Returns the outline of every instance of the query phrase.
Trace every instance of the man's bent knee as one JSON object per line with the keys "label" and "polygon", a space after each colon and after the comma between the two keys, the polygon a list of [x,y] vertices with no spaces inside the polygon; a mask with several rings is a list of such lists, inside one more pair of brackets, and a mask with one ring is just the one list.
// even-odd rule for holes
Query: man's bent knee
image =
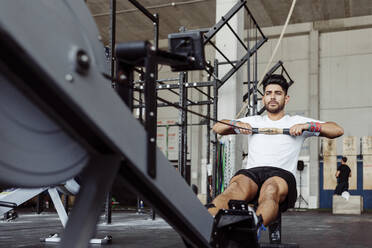
{"label": "man's bent knee", "polygon": [[257,194],[258,188],[257,184],[251,179],[248,177],[244,175],[237,175],[232,178],[228,187],[224,193],[229,194],[233,197],[234,200],[243,200],[248,201],[254,198],[255,195]]}
{"label": "man's bent knee", "polygon": [[272,184],[268,184],[264,189],[261,189],[259,199],[259,203],[260,203],[265,200],[272,200],[276,202],[277,203],[279,203],[280,199],[280,197],[278,187]]}
{"label": "man's bent knee", "polygon": [[273,200],[278,203],[283,202],[287,196],[288,192],[288,186],[285,180],[279,177],[274,177],[269,179],[263,184],[263,185],[260,192],[259,202],[265,199],[268,199]]}

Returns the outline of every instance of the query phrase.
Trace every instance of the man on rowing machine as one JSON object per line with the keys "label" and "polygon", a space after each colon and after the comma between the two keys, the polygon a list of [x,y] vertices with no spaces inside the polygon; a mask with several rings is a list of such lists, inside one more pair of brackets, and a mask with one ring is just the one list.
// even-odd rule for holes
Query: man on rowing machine
{"label": "man on rowing machine", "polygon": [[[268,115],[246,117],[236,120],[223,120],[213,126],[213,131],[221,135],[246,134],[248,138],[248,161],[245,169],[239,170],[231,180],[228,188],[207,206],[210,213],[215,216],[220,209],[228,209],[229,200],[258,201],[255,220],[257,227],[266,226],[276,219],[279,211],[283,212],[294,206],[297,196],[295,174],[298,157],[305,138],[312,136],[321,136],[329,138],[336,138],[343,135],[343,128],[334,122],[324,122],[300,116],[290,116],[285,114],[284,109],[290,98],[287,93],[289,85],[282,75],[274,74],[263,81],[264,95],[262,99]],[[287,129],[288,135],[267,135],[276,133],[282,129]]]}

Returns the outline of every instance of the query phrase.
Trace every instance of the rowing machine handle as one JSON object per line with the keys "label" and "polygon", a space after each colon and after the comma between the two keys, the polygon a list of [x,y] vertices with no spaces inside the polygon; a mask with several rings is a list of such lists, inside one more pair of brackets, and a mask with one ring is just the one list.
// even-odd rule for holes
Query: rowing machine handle
{"label": "rowing machine handle", "polygon": [[288,128],[280,129],[282,128],[252,128],[252,134],[265,134],[269,135],[282,134],[290,135],[290,133]]}

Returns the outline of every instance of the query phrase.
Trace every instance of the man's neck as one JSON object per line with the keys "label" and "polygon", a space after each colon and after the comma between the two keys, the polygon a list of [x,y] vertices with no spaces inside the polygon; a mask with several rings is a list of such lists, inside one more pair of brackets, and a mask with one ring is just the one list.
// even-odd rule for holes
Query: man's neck
{"label": "man's neck", "polygon": [[279,113],[272,113],[268,112],[268,118],[271,120],[275,121],[279,120],[284,117],[285,114],[284,111],[280,111]]}

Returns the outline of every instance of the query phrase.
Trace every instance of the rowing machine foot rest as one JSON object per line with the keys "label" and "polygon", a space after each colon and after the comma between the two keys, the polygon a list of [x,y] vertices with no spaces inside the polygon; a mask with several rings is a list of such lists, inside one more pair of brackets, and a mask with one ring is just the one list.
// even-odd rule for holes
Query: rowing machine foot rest
{"label": "rowing machine foot rest", "polygon": [[[270,243],[260,243],[260,248],[299,248],[299,245],[294,243],[283,244],[281,243],[282,239],[282,233],[281,228],[282,220],[281,222],[282,216],[280,210],[279,213],[275,221],[271,223],[268,227],[269,231],[269,235]],[[257,202],[251,202],[247,204],[250,204],[254,205],[254,208],[257,209]]]}
{"label": "rowing machine foot rest", "polygon": [[260,247],[262,248],[266,247],[268,248],[272,247],[279,248],[298,248],[299,246],[298,244],[292,243],[284,244],[280,241],[282,241],[281,223],[282,224],[281,218],[282,218],[281,212],[279,212],[277,219],[269,225],[269,234],[270,244],[260,244]]}
{"label": "rowing machine foot rest", "polygon": [[269,228],[269,235],[270,243],[273,244],[281,244],[281,239],[282,235],[281,228],[281,212],[279,211],[278,215],[275,221],[274,221],[268,226]]}
{"label": "rowing machine foot rest", "polygon": [[212,235],[212,240],[211,244],[213,247],[226,248],[241,248],[246,247],[255,248],[259,248],[257,237],[257,229],[253,219],[254,212],[246,210],[228,209],[230,210],[220,210],[217,214],[215,218],[215,222]]}

